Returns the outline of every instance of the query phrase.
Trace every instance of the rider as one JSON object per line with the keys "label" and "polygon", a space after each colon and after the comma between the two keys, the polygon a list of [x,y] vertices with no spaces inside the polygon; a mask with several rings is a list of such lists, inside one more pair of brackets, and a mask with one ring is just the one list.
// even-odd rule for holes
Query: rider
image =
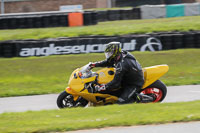
{"label": "rider", "polygon": [[133,55],[126,51],[122,51],[120,47],[121,43],[119,42],[111,42],[106,45],[105,52],[106,60],[101,61],[99,62],[91,63],[90,66],[91,68],[96,67],[115,67],[116,72],[115,73],[114,79],[110,82],[106,84],[97,85],[95,88],[96,88],[98,92],[103,93],[108,93],[115,90],[117,88],[121,88],[122,92],[119,97],[117,103],[121,104],[134,102],[136,100],[137,102],[140,98],[138,94],[137,96],[137,91],[142,87],[144,83],[144,79],[142,69],[140,65]]}

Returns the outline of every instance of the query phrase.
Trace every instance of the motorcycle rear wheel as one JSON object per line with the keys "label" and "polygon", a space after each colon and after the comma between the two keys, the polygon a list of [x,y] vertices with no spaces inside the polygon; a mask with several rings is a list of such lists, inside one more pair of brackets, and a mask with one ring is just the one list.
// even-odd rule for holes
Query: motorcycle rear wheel
{"label": "motorcycle rear wheel", "polygon": [[66,91],[62,91],[64,92],[60,93],[57,99],[57,106],[60,108],[67,108],[76,107],[80,106],[78,107],[83,107],[87,105],[88,103],[88,101],[80,97],[79,98],[77,101],[74,101],[73,97],[70,93],[69,95]]}
{"label": "motorcycle rear wheel", "polygon": [[158,102],[162,102],[166,96],[167,92],[167,89],[165,85],[162,81],[158,80],[156,81],[152,84],[144,89],[143,89],[138,93],[143,94],[150,96],[152,96],[154,99],[153,103]]}

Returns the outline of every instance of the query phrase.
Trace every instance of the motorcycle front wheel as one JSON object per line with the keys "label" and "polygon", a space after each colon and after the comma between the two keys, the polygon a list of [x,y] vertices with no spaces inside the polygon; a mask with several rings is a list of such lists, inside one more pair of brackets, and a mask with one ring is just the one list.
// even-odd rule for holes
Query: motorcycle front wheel
{"label": "motorcycle front wheel", "polygon": [[156,81],[152,84],[144,89],[141,90],[140,93],[141,94],[147,95],[151,97],[153,97],[153,101],[150,102],[162,102],[166,96],[167,92],[167,89],[165,85],[162,81],[158,80]]}
{"label": "motorcycle front wheel", "polygon": [[57,99],[57,106],[60,108],[67,108],[76,107],[80,106],[78,107],[83,107],[87,105],[88,103],[89,102],[81,97],[79,97],[77,101],[74,101],[73,97],[70,93],[69,95],[66,91],[62,91],[64,92],[60,93]]}

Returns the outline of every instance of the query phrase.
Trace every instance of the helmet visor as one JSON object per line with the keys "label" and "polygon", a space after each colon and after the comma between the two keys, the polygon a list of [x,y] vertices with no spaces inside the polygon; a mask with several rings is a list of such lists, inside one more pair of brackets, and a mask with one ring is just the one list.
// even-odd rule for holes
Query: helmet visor
{"label": "helmet visor", "polygon": [[112,52],[105,52],[106,59],[108,59],[114,54]]}

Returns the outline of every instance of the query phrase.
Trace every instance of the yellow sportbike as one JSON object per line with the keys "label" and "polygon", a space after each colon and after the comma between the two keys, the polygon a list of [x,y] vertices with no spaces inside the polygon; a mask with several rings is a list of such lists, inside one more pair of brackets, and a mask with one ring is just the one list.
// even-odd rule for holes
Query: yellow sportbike
{"label": "yellow sportbike", "polygon": [[[90,103],[95,106],[102,105],[115,104],[118,99],[121,93],[122,88],[117,88],[112,92],[108,94],[104,94],[100,93],[95,90],[95,86],[101,84],[105,84],[113,80],[115,73],[115,68],[105,68],[101,69],[96,72],[93,72],[93,71],[89,69],[89,64],[86,65],[73,71],[71,75],[68,83],[68,87],[61,93],[60,94],[57,99],[57,105],[59,108],[74,107],[80,106],[84,107]],[[143,68],[144,77],[145,81],[143,86],[139,92],[138,93],[144,97],[144,102],[142,97],[141,103],[142,102],[146,103],[151,102],[159,102],[163,101],[167,93],[167,89],[164,83],[159,80],[159,78],[165,74],[169,69],[168,65],[158,65],[154,66],[148,67]]]}

